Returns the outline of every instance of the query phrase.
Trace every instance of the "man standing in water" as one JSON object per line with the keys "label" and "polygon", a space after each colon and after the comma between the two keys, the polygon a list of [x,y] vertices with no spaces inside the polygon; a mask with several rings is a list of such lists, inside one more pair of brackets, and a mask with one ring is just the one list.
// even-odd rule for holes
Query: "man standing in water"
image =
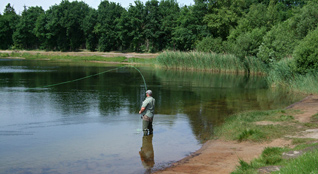
{"label": "man standing in water", "polygon": [[[155,101],[155,100],[152,96],[152,92],[151,90],[147,90],[146,92],[146,96],[147,96],[145,100],[144,100],[142,104],[141,109],[139,112],[139,114],[142,114],[143,124],[143,130],[144,136],[150,135],[153,134],[153,123],[152,125],[154,115]],[[149,135],[148,133],[149,130]]]}

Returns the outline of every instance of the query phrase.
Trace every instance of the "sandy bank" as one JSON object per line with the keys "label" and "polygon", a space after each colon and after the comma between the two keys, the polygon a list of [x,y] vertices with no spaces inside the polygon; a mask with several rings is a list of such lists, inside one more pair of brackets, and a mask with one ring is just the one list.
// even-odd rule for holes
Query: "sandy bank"
{"label": "sandy bank", "polygon": [[[160,171],[154,172],[157,174],[209,174],[213,173],[220,174],[227,174],[232,172],[239,163],[239,159],[241,159],[248,162],[257,157],[261,154],[265,147],[276,147],[291,146],[291,140],[280,139],[276,139],[271,142],[267,143],[238,142],[234,141],[215,140],[211,140],[207,142],[203,145],[201,149],[180,161],[175,163],[170,167]],[[294,104],[286,108],[289,109],[294,109],[302,111],[302,113],[295,116],[295,119],[301,122],[310,122],[311,116],[318,113],[318,95],[310,95],[301,101]],[[313,135],[312,137],[318,136],[318,135]]]}

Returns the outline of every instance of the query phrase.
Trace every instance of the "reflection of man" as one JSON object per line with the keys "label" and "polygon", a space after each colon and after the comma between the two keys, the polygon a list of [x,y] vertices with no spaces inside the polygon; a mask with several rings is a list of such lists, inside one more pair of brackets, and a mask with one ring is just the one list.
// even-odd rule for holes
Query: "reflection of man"
{"label": "reflection of man", "polygon": [[152,96],[152,92],[151,90],[147,90],[146,93],[146,98],[143,102],[142,106],[141,107],[141,111],[140,109],[139,114],[142,114],[143,124],[143,130],[144,136],[147,136],[149,130],[149,134],[150,136],[153,132],[153,125],[152,125],[154,114],[155,103],[155,99]]}
{"label": "reflection of man", "polygon": [[142,146],[140,152],[139,152],[142,164],[146,170],[145,174],[146,173],[150,173],[155,163],[154,160],[154,153],[152,141],[153,137],[153,135],[149,135],[151,136],[144,136],[142,142]]}

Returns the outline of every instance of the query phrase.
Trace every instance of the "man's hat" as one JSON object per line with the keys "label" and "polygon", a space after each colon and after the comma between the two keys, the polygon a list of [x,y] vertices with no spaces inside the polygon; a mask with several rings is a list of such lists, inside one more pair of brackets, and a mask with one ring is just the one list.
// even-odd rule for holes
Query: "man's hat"
{"label": "man's hat", "polygon": [[147,90],[146,93],[147,94],[152,95],[152,91],[151,90]]}

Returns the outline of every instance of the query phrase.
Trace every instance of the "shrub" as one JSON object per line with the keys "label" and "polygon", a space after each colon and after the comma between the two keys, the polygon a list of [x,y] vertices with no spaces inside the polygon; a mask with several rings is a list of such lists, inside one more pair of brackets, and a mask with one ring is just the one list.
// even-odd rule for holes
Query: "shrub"
{"label": "shrub", "polygon": [[257,53],[257,57],[261,59],[263,62],[268,63],[278,61],[292,54],[294,48],[297,44],[297,40],[294,36],[293,32],[289,29],[288,25],[289,25],[287,20],[286,22],[279,24],[275,26],[268,32],[266,34],[263,39],[263,43],[261,44],[259,48],[259,52]]}
{"label": "shrub", "polygon": [[220,38],[206,37],[196,45],[196,50],[200,52],[210,52],[221,53],[225,52],[224,47],[222,41],[222,39]]}
{"label": "shrub", "polygon": [[237,37],[235,46],[236,48],[234,49],[236,53],[235,54],[239,57],[252,56],[256,56],[258,52],[259,49],[258,49],[261,44],[263,40],[263,36],[264,36],[266,32],[266,28],[264,27],[260,28],[256,28],[251,31],[252,32],[247,32],[242,34]]}
{"label": "shrub", "polygon": [[296,63],[296,68],[298,72],[305,73],[311,71],[313,71],[318,70],[318,28],[312,32],[309,33],[300,43],[295,49],[293,56],[294,56]]}

